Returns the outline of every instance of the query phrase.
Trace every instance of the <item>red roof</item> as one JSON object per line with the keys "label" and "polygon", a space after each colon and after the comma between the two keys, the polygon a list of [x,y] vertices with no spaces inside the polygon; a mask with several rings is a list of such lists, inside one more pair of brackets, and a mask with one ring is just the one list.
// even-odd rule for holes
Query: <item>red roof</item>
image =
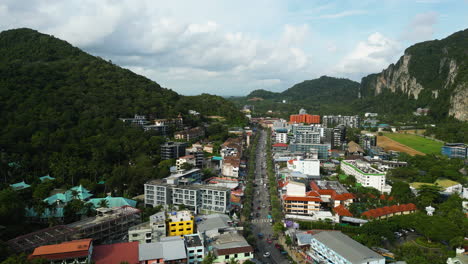
{"label": "red roof", "polygon": [[342,194],[336,194],[332,196],[332,199],[342,201],[352,199],[356,198],[355,197],[352,193],[344,193]]}
{"label": "red roof", "polygon": [[312,190],[314,190],[321,195],[330,195],[333,200],[337,200],[342,201],[350,199],[354,199],[355,197],[353,194],[349,193],[338,194],[335,190],[331,189],[321,189],[317,184],[315,181],[311,181],[309,184]]}
{"label": "red roof", "polygon": [[315,191],[310,191],[306,193],[306,196],[312,196],[319,197],[320,196],[319,193],[318,193]]}
{"label": "red roof", "polygon": [[288,147],[288,144],[282,143],[277,143],[273,145],[271,146],[273,147]]}
{"label": "red roof", "polygon": [[362,212],[362,216],[366,216],[368,218],[376,218],[394,213],[413,211],[417,209],[415,204],[411,203],[407,204],[397,205],[387,206],[383,207],[369,210],[363,213]]}
{"label": "red roof", "polygon": [[293,160],[288,160],[289,165],[290,164],[293,164],[294,161],[296,161],[296,159],[291,159]]}
{"label": "red roof", "polygon": [[335,213],[339,215],[340,216],[346,216],[351,217],[353,216],[351,212],[345,207],[342,205],[340,205],[338,206],[333,209]]}
{"label": "red roof", "polygon": [[49,245],[37,247],[34,251],[29,257],[30,259],[39,258],[44,258],[50,260],[58,260],[67,258],[86,257],[89,253],[89,249],[92,243],[92,239],[83,239],[81,240],[76,240],[65,242],[59,244]]}
{"label": "red roof", "polygon": [[283,198],[284,201],[308,201],[317,202],[321,202],[323,201],[319,198],[315,197],[304,197],[290,196],[284,195]]}
{"label": "red roof", "polygon": [[139,263],[139,242],[126,242],[124,243],[118,243],[114,244],[104,245],[95,246],[93,251],[92,260],[97,264],[112,264],[124,262],[128,262],[130,264],[135,264]]}
{"label": "red roof", "polygon": [[393,196],[386,196],[385,194],[381,194],[379,198],[379,199],[384,200],[392,201],[394,198]]}
{"label": "red roof", "polygon": [[288,181],[284,181],[280,180],[279,182],[278,180],[278,184],[279,188],[282,188],[286,186],[289,182]]}

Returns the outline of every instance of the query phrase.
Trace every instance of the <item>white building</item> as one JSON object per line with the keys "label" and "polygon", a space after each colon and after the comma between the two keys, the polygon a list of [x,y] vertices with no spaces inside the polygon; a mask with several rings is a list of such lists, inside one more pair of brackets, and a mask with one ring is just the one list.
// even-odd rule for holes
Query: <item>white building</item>
{"label": "white building", "polygon": [[341,162],[341,169],[345,174],[354,176],[357,182],[361,184],[364,187],[372,187],[378,190],[383,193],[390,193],[392,187],[386,184],[386,173],[377,169],[372,167],[369,163],[361,160],[345,160]]}
{"label": "white building", "polygon": [[178,171],[181,171],[182,169],[182,165],[186,163],[190,164],[194,166],[196,166],[196,160],[194,155],[186,155],[181,157],[176,160],[176,167]]}
{"label": "white building", "polygon": [[301,157],[297,157],[296,159],[288,161],[287,165],[289,169],[293,171],[297,171],[307,175],[316,176],[320,176],[320,161],[317,159],[302,159]]}
{"label": "white building", "polygon": [[286,133],[280,132],[276,132],[275,137],[276,144],[277,143],[283,143],[287,144],[288,142],[288,134]]}
{"label": "white building", "polygon": [[238,178],[239,174],[240,160],[236,158],[227,158],[223,160],[221,172],[223,176],[229,177]]}
{"label": "white building", "polygon": [[320,231],[316,230],[311,238],[310,245],[310,250],[306,253],[318,263],[352,264],[385,264],[385,258],[361,244],[340,232],[341,231]]}

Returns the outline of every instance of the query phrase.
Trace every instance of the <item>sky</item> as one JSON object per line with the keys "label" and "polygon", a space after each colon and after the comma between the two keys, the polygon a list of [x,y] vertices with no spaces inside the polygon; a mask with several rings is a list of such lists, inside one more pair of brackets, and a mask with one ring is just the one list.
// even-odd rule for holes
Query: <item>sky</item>
{"label": "sky", "polygon": [[398,59],[410,45],[423,41],[443,38],[455,32],[468,28],[468,0],[337,0],[333,1],[317,0],[169,0],[0,0],[0,31],[14,28],[27,27],[61,38],[89,53],[103,58],[155,81],[162,86],[186,95],[208,93],[226,96],[241,96],[257,89],[282,91],[302,81],[317,78],[323,75],[346,78],[358,81],[367,74],[379,72]]}

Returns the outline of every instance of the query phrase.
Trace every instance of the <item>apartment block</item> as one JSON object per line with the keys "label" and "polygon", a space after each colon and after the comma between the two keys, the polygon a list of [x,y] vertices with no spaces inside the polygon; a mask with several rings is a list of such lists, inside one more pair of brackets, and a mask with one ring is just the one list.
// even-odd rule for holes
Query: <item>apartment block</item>
{"label": "apartment block", "polygon": [[320,124],[320,116],[318,115],[302,114],[298,114],[296,115],[290,115],[290,123],[299,123],[316,124]]}
{"label": "apartment block", "polygon": [[186,247],[188,262],[189,264],[194,263],[202,263],[205,253],[204,246],[201,238],[199,234],[195,234],[191,235],[185,235],[184,238]]}
{"label": "apartment block", "polygon": [[360,117],[356,115],[357,116],[351,116],[331,115],[327,115],[322,117],[322,123],[324,127],[334,127],[338,125],[343,125],[347,127],[353,128],[357,128],[360,127]]}
{"label": "apartment block", "polygon": [[166,217],[165,212],[159,212],[149,217],[151,218],[149,221],[130,228],[128,232],[129,242],[152,243],[160,240],[161,238],[166,236]]}
{"label": "apartment block", "polygon": [[187,142],[166,142],[165,144],[161,145],[161,158],[162,160],[175,159],[186,155],[185,150],[187,146]]}
{"label": "apartment block", "polygon": [[341,169],[345,174],[354,176],[356,179],[356,181],[365,187],[373,187],[381,192],[385,192],[390,193],[392,187],[386,184],[386,173],[377,169],[372,167],[370,163],[360,160],[345,160],[341,162]]}
{"label": "apartment block", "polygon": [[468,157],[468,146],[462,143],[446,143],[441,149],[441,154],[446,156],[450,158],[454,158],[467,159]]}

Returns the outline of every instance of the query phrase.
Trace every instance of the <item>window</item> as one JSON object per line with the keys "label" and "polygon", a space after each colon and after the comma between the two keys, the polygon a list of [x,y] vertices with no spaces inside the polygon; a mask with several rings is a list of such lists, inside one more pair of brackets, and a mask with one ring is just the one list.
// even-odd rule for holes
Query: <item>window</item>
{"label": "window", "polygon": [[245,257],[246,257],[250,256],[250,252],[246,252],[245,254],[244,252]]}
{"label": "window", "polygon": [[191,222],[187,222],[186,225],[191,225]]}
{"label": "window", "polygon": [[194,256],[190,256],[189,259],[192,260],[194,259]]}
{"label": "window", "polygon": [[191,228],[187,228],[186,231],[191,231]]}
{"label": "window", "polygon": [[197,252],[202,252],[204,250],[202,249],[198,249]]}
{"label": "window", "polygon": [[176,224],[171,224],[172,227],[176,226]]}
{"label": "window", "polygon": [[234,258],[237,258],[238,256],[238,254],[234,254]]}
{"label": "window", "polygon": [[179,229],[179,231],[183,231],[183,229]]}
{"label": "window", "polygon": [[182,223],[177,224],[180,226],[181,226],[184,224]]}
{"label": "window", "polygon": [[225,255],[225,260],[229,260],[229,255]]}
{"label": "window", "polygon": [[190,250],[189,253],[194,253],[194,250]]}

